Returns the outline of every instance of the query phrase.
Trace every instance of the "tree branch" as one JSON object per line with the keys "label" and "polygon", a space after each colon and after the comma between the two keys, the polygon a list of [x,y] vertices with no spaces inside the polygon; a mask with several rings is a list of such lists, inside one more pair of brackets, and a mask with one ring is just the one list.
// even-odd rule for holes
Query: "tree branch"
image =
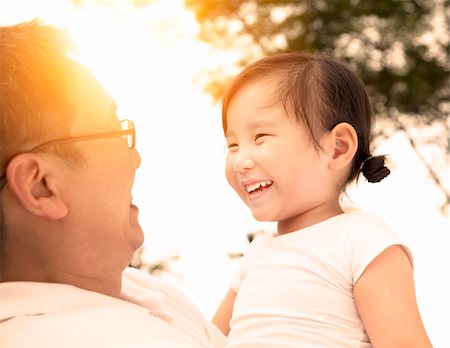
{"label": "tree branch", "polygon": [[389,111],[389,116],[393,121],[395,126],[399,131],[403,131],[407,138],[412,148],[427,170],[427,172],[441,192],[445,195],[445,201],[440,208],[441,213],[444,214],[447,208],[450,208],[450,195],[438,175],[432,167],[421,154],[415,141],[410,133],[407,128],[397,115]]}

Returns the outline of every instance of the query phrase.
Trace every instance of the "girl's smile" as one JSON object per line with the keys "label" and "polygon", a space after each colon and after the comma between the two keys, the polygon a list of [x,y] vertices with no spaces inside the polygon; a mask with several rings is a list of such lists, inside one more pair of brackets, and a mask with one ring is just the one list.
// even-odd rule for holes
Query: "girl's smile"
{"label": "girl's smile", "polygon": [[254,197],[259,193],[264,192],[273,184],[273,180],[262,180],[260,181],[256,181],[252,182],[242,183],[242,185],[247,192],[249,196],[250,197]]}

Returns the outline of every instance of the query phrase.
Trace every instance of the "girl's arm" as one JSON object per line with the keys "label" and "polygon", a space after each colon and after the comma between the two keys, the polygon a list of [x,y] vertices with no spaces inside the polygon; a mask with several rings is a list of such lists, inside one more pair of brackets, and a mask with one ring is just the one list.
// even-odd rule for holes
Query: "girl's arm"
{"label": "girl's arm", "polygon": [[230,288],[224,299],[217,310],[212,320],[213,324],[215,324],[223,333],[227,337],[230,330],[229,324],[232,314],[232,312],[235,300],[237,294],[234,290]]}
{"label": "girl's arm", "polygon": [[420,316],[416,300],[412,266],[403,248],[397,244],[386,249],[369,264],[354,286],[354,299],[366,330],[373,346],[386,348],[393,347],[399,348],[404,347],[418,347],[423,348],[432,346],[427,335]]}

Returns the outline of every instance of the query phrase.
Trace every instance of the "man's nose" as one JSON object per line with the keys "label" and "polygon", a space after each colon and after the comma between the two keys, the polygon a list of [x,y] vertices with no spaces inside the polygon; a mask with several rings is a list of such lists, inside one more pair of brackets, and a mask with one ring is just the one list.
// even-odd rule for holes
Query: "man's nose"
{"label": "man's nose", "polygon": [[141,157],[139,151],[135,148],[133,148],[132,151],[133,151],[133,155],[136,165],[136,169],[140,167],[141,161]]}

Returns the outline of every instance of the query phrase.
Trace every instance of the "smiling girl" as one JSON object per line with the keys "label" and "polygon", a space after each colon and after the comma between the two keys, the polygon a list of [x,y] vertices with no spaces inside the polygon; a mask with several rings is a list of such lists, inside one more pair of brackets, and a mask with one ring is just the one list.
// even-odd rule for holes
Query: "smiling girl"
{"label": "smiling girl", "polygon": [[345,212],[340,205],[340,193],[362,173],[369,182],[379,182],[391,172],[384,166],[385,156],[373,156],[370,151],[373,117],[364,85],[348,67],[326,56],[300,53],[289,53],[268,57],[250,65],[234,79],[223,97],[222,120],[229,151],[226,164],[226,178],[258,221],[277,221],[277,234],[259,238],[251,243],[230,289],[212,320],[228,337],[228,347],[431,347],[416,304],[411,254],[387,225],[378,217],[366,212]]}

